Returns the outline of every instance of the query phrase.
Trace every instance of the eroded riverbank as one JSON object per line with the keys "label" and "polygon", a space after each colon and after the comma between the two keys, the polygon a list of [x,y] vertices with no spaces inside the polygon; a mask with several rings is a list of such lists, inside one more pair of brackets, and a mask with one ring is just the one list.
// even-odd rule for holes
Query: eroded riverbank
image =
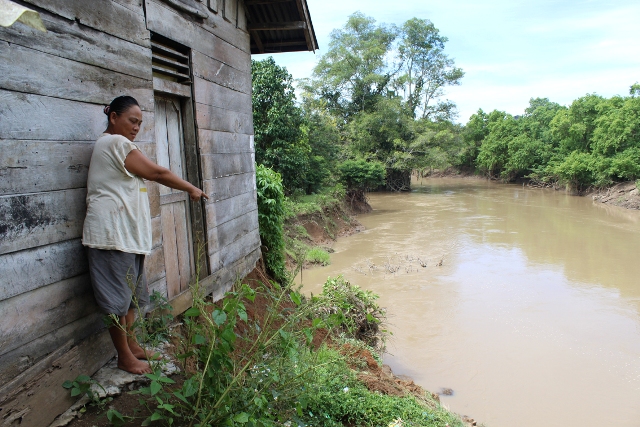
{"label": "eroded riverbank", "polygon": [[441,399],[457,413],[468,413],[491,426],[522,425],[635,425],[640,413],[635,403],[640,397],[640,291],[633,265],[640,243],[640,218],[639,213],[593,202],[590,198],[570,196],[561,192],[477,180],[439,179],[423,181],[423,186],[408,194],[370,194],[373,213],[358,217],[367,230],[336,243],[331,266],[304,271],[305,288],[311,291],[328,276],[343,274],[354,283],[381,295],[381,304],[389,309],[394,336],[387,361],[397,373],[409,375],[428,390],[453,389],[453,395]]}

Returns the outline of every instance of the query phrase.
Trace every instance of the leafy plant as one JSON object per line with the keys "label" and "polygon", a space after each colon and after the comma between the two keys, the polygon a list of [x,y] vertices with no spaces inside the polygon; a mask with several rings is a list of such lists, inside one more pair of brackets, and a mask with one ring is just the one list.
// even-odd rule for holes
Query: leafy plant
{"label": "leafy plant", "polygon": [[400,418],[404,421],[404,426],[462,426],[460,419],[426,397],[420,401],[412,396],[399,397],[386,395],[370,391],[357,377],[357,373],[348,367],[346,358],[334,349],[323,347],[318,352],[317,364],[318,368],[313,371],[309,387],[299,400],[303,404],[297,414],[303,424],[326,427],[341,427],[345,425],[372,426],[385,426]]}
{"label": "leafy plant", "polygon": [[146,324],[144,329],[148,330],[145,339],[153,345],[156,345],[160,342],[168,340],[170,335],[169,326],[174,320],[174,316],[170,313],[173,309],[165,296],[157,291],[154,291],[150,296],[150,300],[151,304],[154,308],[149,314],[145,320]]}
{"label": "leafy plant", "polygon": [[73,380],[66,380],[61,386],[69,390],[72,397],[81,397],[85,395],[89,398],[91,403],[98,405],[102,403],[100,396],[96,389],[99,388],[106,392],[103,386],[87,375],[79,375]]}
{"label": "leafy plant", "polygon": [[378,296],[372,292],[362,289],[339,276],[335,278],[330,278],[324,283],[322,293],[316,296],[312,296],[310,304],[314,315],[322,319],[329,325],[339,329],[348,337],[358,339],[381,352],[384,348],[386,330],[380,328],[386,318],[386,311],[377,304]]}
{"label": "leafy plant", "polygon": [[263,252],[267,269],[276,279],[282,283],[286,282],[287,276],[285,265],[284,240],[283,230],[284,214],[284,201],[285,197],[280,174],[263,165],[257,165],[256,170],[257,197],[258,209],[258,217],[260,234],[265,250]]}
{"label": "leafy plant", "polygon": [[306,256],[306,260],[309,262],[325,266],[330,264],[330,257],[329,253],[325,250],[319,247],[313,247],[307,252]]}

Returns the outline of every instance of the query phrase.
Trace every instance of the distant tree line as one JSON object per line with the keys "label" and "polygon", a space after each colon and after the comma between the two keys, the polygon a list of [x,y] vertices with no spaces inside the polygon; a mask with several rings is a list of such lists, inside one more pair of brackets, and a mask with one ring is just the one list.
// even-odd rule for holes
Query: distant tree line
{"label": "distant tree line", "polygon": [[593,93],[577,99],[568,108],[541,98],[532,99],[523,116],[514,116],[497,110],[489,113],[479,110],[464,126],[453,122],[457,114],[455,104],[444,98],[445,87],[461,84],[464,73],[444,51],[447,40],[429,20],[412,18],[399,27],[382,24],[358,12],[350,16],[344,27],[333,31],[327,52],[319,60],[311,78],[300,81],[301,101],[296,100],[292,76],[271,58],[252,62],[256,162],[280,173],[286,195],[311,194],[341,182],[353,199],[368,189],[384,188],[395,190],[409,190],[411,173],[452,168],[479,173],[505,181],[529,179],[544,185],[559,183],[581,190],[591,186],[604,186],[617,181],[640,179],[640,84],[633,85],[627,97],[618,96],[607,99]]}
{"label": "distant tree line", "polygon": [[580,191],[592,186],[601,187],[620,181],[637,180],[640,175],[640,87],[637,83],[631,86],[629,97],[617,96],[605,98],[592,93],[576,99],[568,108],[542,98],[532,99],[523,116],[515,116],[496,110],[488,114],[480,110],[470,118],[463,132],[465,141],[473,148],[474,166],[486,175],[508,181],[524,178],[545,184],[560,183]]}

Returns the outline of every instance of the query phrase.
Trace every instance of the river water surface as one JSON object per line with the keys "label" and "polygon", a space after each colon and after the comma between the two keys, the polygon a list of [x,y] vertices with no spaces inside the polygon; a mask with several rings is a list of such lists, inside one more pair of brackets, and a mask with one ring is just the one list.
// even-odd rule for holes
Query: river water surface
{"label": "river water surface", "polygon": [[397,374],[407,375],[433,393],[445,387],[454,390],[453,396],[441,396],[441,401],[456,413],[466,414],[491,427],[524,426],[640,426],[640,213],[594,203],[588,198],[571,196],[551,190],[532,189],[469,179],[427,179],[414,184],[414,191],[402,194],[371,193],[370,202],[375,211],[358,218],[367,231],[338,240],[329,266],[303,271],[304,290],[318,293],[327,277],[342,274],[351,282],[380,295],[380,304],[388,309],[390,328],[393,333],[385,360]]}

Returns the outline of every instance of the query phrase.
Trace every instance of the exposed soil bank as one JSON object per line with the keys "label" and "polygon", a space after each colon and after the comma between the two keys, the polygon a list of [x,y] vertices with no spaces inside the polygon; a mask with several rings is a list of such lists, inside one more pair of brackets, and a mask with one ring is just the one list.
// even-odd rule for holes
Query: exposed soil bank
{"label": "exposed soil bank", "polygon": [[593,200],[598,202],[630,209],[640,210],[640,192],[637,187],[635,182],[631,181],[631,182],[620,183],[606,189],[598,190],[592,192],[586,195],[591,196]]}
{"label": "exposed soil bank", "polygon": [[[313,213],[301,214],[286,220],[284,226],[284,230],[289,247],[293,247],[303,245],[307,247],[319,247],[329,253],[333,252],[332,247],[338,237],[345,237],[364,230],[364,228],[356,219],[357,214],[371,211],[371,207],[365,202],[350,206],[346,203],[338,203],[323,207],[322,210]],[[287,267],[292,271],[295,267],[295,261],[290,251],[287,251]],[[314,264],[305,260],[304,267],[309,267]]]}

